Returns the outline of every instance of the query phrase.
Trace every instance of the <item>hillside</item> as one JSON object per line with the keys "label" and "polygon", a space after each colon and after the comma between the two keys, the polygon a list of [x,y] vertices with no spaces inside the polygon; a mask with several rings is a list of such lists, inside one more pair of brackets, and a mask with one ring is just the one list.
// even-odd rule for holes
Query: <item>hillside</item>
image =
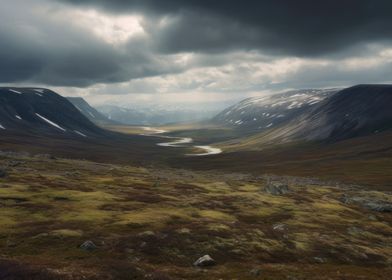
{"label": "hillside", "polygon": [[112,120],[111,120],[91,106],[87,101],[80,97],[67,97],[68,100],[85,116],[91,121],[96,124],[101,125],[114,125],[119,123]]}
{"label": "hillside", "polygon": [[20,133],[36,135],[58,135],[79,138],[81,137],[86,138],[90,136],[102,136],[107,135],[105,131],[95,125],[76,109],[67,99],[48,89],[20,88],[0,88],[0,133],[5,134]]}
{"label": "hillside", "polygon": [[230,127],[234,129],[252,133],[261,132],[276,127],[289,121],[295,118],[317,106],[320,102],[336,93],[338,89],[306,89],[302,90],[297,90],[260,97],[248,98],[224,110],[212,119],[212,123]]}
{"label": "hillside", "polygon": [[392,100],[392,85],[358,85],[343,90],[324,102],[320,103],[314,110],[291,123],[292,128],[288,134],[292,138],[296,139],[315,140],[322,140],[335,141],[382,132],[387,130],[392,129],[392,112],[391,108]]}

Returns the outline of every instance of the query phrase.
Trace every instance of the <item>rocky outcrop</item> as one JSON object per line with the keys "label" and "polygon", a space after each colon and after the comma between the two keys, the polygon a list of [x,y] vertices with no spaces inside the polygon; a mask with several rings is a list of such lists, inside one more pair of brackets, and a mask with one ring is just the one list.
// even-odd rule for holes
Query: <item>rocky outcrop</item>
{"label": "rocky outcrop", "polygon": [[285,184],[277,182],[269,182],[265,187],[264,191],[270,194],[275,195],[283,195],[289,192],[289,188],[287,184]]}
{"label": "rocky outcrop", "polygon": [[380,212],[392,212],[392,203],[387,201],[380,200],[372,198],[357,197],[355,196],[351,197],[346,194],[342,196],[342,202],[346,204],[355,204],[373,211]]}
{"label": "rocky outcrop", "polygon": [[99,248],[91,241],[89,240],[87,241],[85,241],[81,246],[80,244],[80,249],[87,251],[93,251]]}
{"label": "rocky outcrop", "polygon": [[199,259],[195,261],[193,265],[199,267],[204,267],[216,265],[216,261],[213,259],[208,255],[205,255],[199,258]]}

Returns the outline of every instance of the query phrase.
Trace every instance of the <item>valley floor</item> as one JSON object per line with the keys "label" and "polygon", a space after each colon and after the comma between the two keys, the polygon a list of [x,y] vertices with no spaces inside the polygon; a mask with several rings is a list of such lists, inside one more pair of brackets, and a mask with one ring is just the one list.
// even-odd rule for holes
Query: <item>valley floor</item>
{"label": "valley floor", "polygon": [[[0,279],[245,279],[389,279],[392,274],[392,215],[381,207],[392,204],[392,193],[384,191],[368,191],[360,187],[330,185],[312,181],[279,177],[260,177],[237,173],[198,171],[163,168],[145,168],[132,166],[95,163],[90,161],[72,160],[42,156],[29,157],[18,154],[3,153],[0,157],[0,164],[5,171],[0,174]],[[289,185],[289,192],[282,195],[273,195],[265,191],[265,185],[271,181]],[[216,265],[208,268],[196,268],[191,264],[206,253],[216,260]]]}

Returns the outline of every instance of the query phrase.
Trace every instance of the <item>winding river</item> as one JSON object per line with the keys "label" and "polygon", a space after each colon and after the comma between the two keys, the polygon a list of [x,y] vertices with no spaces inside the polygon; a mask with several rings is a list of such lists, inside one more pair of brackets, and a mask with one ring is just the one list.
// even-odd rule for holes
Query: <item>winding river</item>
{"label": "winding river", "polygon": [[[140,135],[158,137],[166,139],[170,139],[170,141],[168,142],[164,142],[156,144],[159,146],[166,147],[173,147],[177,148],[182,147],[187,147],[190,145],[189,144],[193,143],[193,139],[188,137],[176,137],[163,135],[159,135],[168,132],[164,130],[148,127],[143,127],[143,129],[147,132],[143,134]],[[206,145],[193,145],[193,147],[205,151],[201,153],[184,154],[187,156],[205,156],[214,155],[222,153],[222,149]]]}

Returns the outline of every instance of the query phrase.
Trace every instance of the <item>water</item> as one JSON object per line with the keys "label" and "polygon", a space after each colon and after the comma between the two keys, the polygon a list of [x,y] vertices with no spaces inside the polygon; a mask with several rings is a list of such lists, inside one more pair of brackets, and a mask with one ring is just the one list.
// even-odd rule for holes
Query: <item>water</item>
{"label": "water", "polygon": [[[166,132],[168,131],[153,128],[149,127],[143,127],[144,130],[150,132],[147,134],[143,134],[141,135],[160,137],[160,138],[173,139],[173,141],[159,143],[157,144],[158,146],[167,147],[185,147],[189,146],[187,144],[193,143],[193,139],[188,137],[174,137],[170,136],[158,135]],[[204,153],[188,154],[185,155],[188,156],[205,156],[219,154],[223,151],[219,148],[214,147],[206,145],[202,146],[197,146],[195,145],[192,147],[200,149],[205,151]]]}

